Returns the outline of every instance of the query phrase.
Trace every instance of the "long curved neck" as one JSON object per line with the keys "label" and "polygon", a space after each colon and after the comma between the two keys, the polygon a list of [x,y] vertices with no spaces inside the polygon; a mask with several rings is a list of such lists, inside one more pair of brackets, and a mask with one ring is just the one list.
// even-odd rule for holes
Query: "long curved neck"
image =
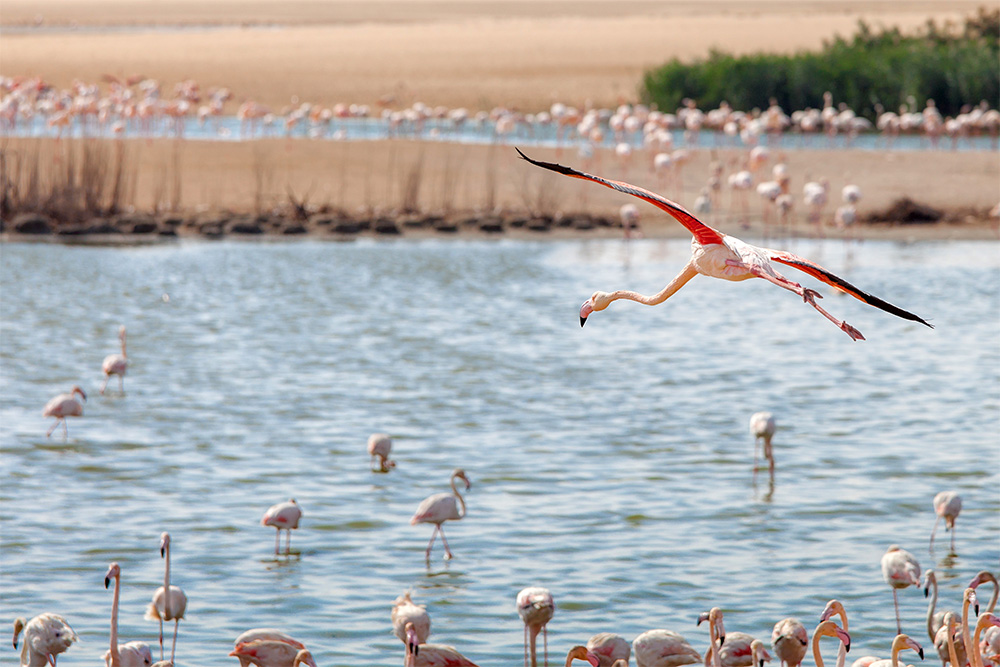
{"label": "long curved neck", "polygon": [[824,667],[819,645],[820,639],[822,636],[819,632],[815,632],[813,636],[812,641],[813,654],[816,666],[817,667]]}
{"label": "long curved neck", "polygon": [[124,333],[123,333],[121,337],[120,336],[122,358],[123,357],[127,357],[126,352],[126,337]]}
{"label": "long curved neck", "polygon": [[[946,631],[947,633],[946,642],[951,665],[957,667],[960,665],[954,643],[953,639],[954,631],[954,627],[953,622],[949,622],[946,627],[947,627]],[[978,644],[978,637],[977,642]]]}
{"label": "long curved neck", "polygon": [[892,649],[891,656],[891,663],[892,667],[899,667],[899,663],[898,656],[902,649],[902,645],[898,645],[894,642]]}
{"label": "long curved neck", "polygon": [[714,667],[721,667],[720,647],[718,644],[718,635],[714,619],[709,619],[710,640],[711,644],[712,660]]}
{"label": "long curved neck", "polygon": [[928,583],[933,589],[927,612],[926,622],[928,635],[932,642],[935,640],[935,629],[933,626],[933,616],[935,611],[936,603],[938,599],[938,587],[935,576],[930,576]]}
{"label": "long curved neck", "polygon": [[463,518],[466,514],[466,506],[464,500],[462,496],[457,489],[455,481],[458,476],[453,476],[451,479],[451,488],[454,495],[456,496],[461,507],[460,518]]}
{"label": "long curved neck", "polygon": [[989,613],[993,613],[994,610],[998,601],[998,597],[1000,597],[1000,581],[999,583],[995,577],[992,580],[993,588],[993,592],[991,597],[986,611]]}
{"label": "long curved neck", "polygon": [[168,543],[165,547],[165,564],[164,587],[164,617],[169,620],[171,618],[170,603],[171,599],[170,590],[170,548]]}
{"label": "long curved neck", "polygon": [[[846,662],[847,647],[841,640],[838,649],[837,664],[836,662],[837,667],[843,667]],[[842,621],[842,628],[846,633],[848,630],[848,620],[846,612],[842,609],[838,612]]]}
{"label": "long curved neck", "polygon": [[962,618],[962,638],[965,648],[966,657],[970,662],[975,660],[973,656],[976,651],[977,647],[972,643],[968,625],[968,620],[970,601],[967,596],[964,596]]}
{"label": "long curved neck", "polygon": [[986,625],[986,616],[981,614],[979,618],[981,620],[977,624],[973,640],[973,648],[971,652],[967,652],[968,658],[973,667],[984,667],[984,662],[980,647],[980,636]]}
{"label": "long curved neck", "polygon": [[113,595],[110,635],[110,647],[111,667],[120,667],[120,656],[118,648],[118,639],[117,635],[120,588],[120,575],[115,575],[115,585]]}
{"label": "long curved neck", "polygon": [[637,292],[629,290],[618,290],[611,293],[611,301],[623,299],[634,301],[641,304],[653,306],[662,303],[679,290],[698,273],[694,267],[693,262],[689,262],[684,268],[681,273],[660,291],[653,295],[643,295]]}

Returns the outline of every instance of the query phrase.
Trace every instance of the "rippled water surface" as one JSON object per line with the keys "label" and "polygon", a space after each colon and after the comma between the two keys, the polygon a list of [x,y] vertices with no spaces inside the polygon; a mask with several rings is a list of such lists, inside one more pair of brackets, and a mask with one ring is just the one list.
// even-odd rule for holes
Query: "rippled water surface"
{"label": "rippled water surface", "polygon": [[[726,628],[764,637],[783,616],[800,616],[811,628],[828,598],[839,597],[849,608],[855,655],[887,655],[894,626],[890,589],[882,582],[878,558],[894,542],[939,572],[945,606],[957,609],[961,590],[978,569],[997,569],[1000,555],[1000,246],[996,243],[866,243],[848,250],[838,241],[787,241],[780,245],[821,263],[861,287],[934,321],[932,331],[821,287],[825,307],[860,329],[869,340],[855,343],[793,295],[762,281],[727,283],[700,277],[661,307],[618,302],[579,328],[578,307],[594,289],[632,288],[652,294],[681,269],[690,251],[686,241],[505,242],[197,242],[129,248],[5,244],[2,248],[2,323],[0,540],[3,622],[0,663],[15,664],[9,620],[51,610],[65,615],[83,638],[59,663],[96,665],[107,645],[111,596],[101,581],[110,560],[124,569],[119,637],[156,643],[156,625],[142,615],[162,576],[158,534],[172,533],[172,579],[190,598],[178,645],[178,665],[232,665],[231,640],[248,627],[279,626],[311,646],[319,666],[400,664],[403,646],[391,635],[390,602],[407,588],[432,613],[432,641],[454,645],[484,667],[521,664],[522,627],[514,609],[515,594],[528,584],[549,587],[558,605],[547,639],[554,662],[596,632],[615,631],[629,638],[657,626],[678,630],[703,651],[708,631],[695,627],[696,614],[716,604],[726,611]],[[408,523],[421,498],[447,489],[449,472],[463,466],[472,480],[466,519],[445,525],[455,560],[444,562],[439,541],[428,565],[423,556],[431,528]],[[752,483],[748,416],[764,408],[778,415],[776,487]],[[45,437],[44,402],[76,382],[89,393],[84,417],[70,422],[68,439]],[[267,506],[294,496],[305,510],[289,558],[273,556],[273,530],[258,524]],[[936,491],[958,489],[965,500],[953,555],[942,529],[935,553],[927,551]],[[118,324],[128,326],[130,368],[124,394],[98,395],[103,357],[116,351]],[[392,434],[397,468],[387,475],[371,474],[364,441],[375,430]],[[924,596],[912,588],[900,592],[905,630],[924,640]]]}

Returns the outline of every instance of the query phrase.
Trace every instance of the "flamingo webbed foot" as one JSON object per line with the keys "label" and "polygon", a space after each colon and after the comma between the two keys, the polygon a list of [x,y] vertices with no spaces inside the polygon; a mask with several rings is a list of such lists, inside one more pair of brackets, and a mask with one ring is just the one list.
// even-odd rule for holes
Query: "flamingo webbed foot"
{"label": "flamingo webbed foot", "polygon": [[859,330],[849,324],[846,321],[841,323],[841,327],[839,327],[853,339],[851,340],[866,340]]}

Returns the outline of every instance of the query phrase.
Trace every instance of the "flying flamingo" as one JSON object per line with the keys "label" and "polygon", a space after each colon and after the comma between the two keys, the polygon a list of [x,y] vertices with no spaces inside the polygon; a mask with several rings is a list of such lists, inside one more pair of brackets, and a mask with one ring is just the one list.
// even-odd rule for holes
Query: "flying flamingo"
{"label": "flying flamingo", "polygon": [[530,667],[537,667],[537,660],[536,639],[539,632],[543,632],[545,664],[547,665],[547,636],[546,625],[554,615],[555,605],[552,595],[548,589],[541,587],[529,587],[520,591],[516,598],[516,605],[517,611],[524,625],[524,663],[528,665],[529,648],[530,644]]}
{"label": "flying flamingo", "polygon": [[916,559],[908,552],[902,549],[897,545],[891,545],[881,559],[881,567],[884,581],[892,587],[897,625],[897,633],[901,635],[901,627],[899,614],[897,590],[911,586],[920,586],[920,566]]}
{"label": "flying flamingo", "polygon": [[780,621],[774,626],[771,637],[771,645],[776,655],[780,661],[781,667],[796,667],[803,661],[809,641],[808,632],[805,627],[797,618],[787,618]]}
{"label": "flying flamingo", "polygon": [[602,663],[599,661],[599,657],[583,646],[574,646],[569,651],[566,658],[565,667],[571,667],[571,663],[575,660],[579,660],[588,662],[594,667],[601,667]]}
{"label": "flying flamingo", "polygon": [[[846,611],[842,603],[838,600],[834,599],[829,601],[825,607],[820,617],[820,623],[825,622],[835,615],[839,615],[841,619],[841,627],[846,634],[849,626]],[[849,644],[849,634],[847,644],[842,642],[838,650],[837,667],[843,667],[846,660],[847,647]],[[814,632],[814,642],[815,640],[815,630]]]}
{"label": "flying flamingo", "polygon": [[933,548],[933,544],[937,526],[941,519],[944,518],[946,529],[951,531],[951,550],[953,553],[955,549],[954,542],[954,536],[955,520],[959,516],[962,506],[962,500],[956,491],[944,491],[937,494],[933,500],[933,506],[937,517],[930,538],[930,548]]}
{"label": "flying flamingo", "polygon": [[631,654],[631,646],[624,638],[617,634],[611,633],[600,633],[590,637],[585,648],[598,658],[598,667],[610,667],[619,660],[624,660],[627,664]]}
{"label": "flying flamingo", "polygon": [[261,667],[297,667],[301,664],[317,667],[310,652],[306,649],[297,647],[287,642],[278,640],[258,639],[252,641],[239,644],[228,655],[240,658],[241,664],[245,658],[251,664]]}
{"label": "flying flamingo", "polygon": [[971,581],[968,587],[975,590],[981,583],[990,582],[993,586],[993,592],[986,609],[987,612],[992,613],[994,610],[1000,596],[1000,584],[995,576],[988,571],[985,570],[978,573]]}
{"label": "flying flamingo", "polygon": [[[298,651],[305,649],[304,645],[282,631],[270,628],[257,628],[246,631],[238,636],[234,643],[234,648],[238,647],[242,644],[247,644],[259,640],[267,640],[283,642],[293,647]],[[242,667],[247,667],[251,664],[251,660],[247,657],[241,655],[237,655]]]}
{"label": "flying flamingo", "polygon": [[[466,491],[472,486],[463,469],[458,468],[452,472],[450,482],[452,493],[440,493],[430,496],[422,501],[411,519],[410,524],[415,525],[419,523],[430,523],[435,525],[434,529],[426,551],[426,557],[429,561],[432,546],[436,535],[439,531],[445,548],[445,559],[450,560],[453,556],[448,546],[443,530],[442,524],[448,520],[461,520],[466,514],[466,506],[464,500],[456,488],[455,480],[460,479],[464,480]],[[462,506],[460,512],[458,505]]]}
{"label": "flying flamingo", "polygon": [[655,629],[643,633],[636,637],[632,644],[632,648],[638,667],[679,667],[689,664],[695,664],[701,662],[701,656],[687,641],[684,637],[673,631],[662,629]]}
{"label": "flying flamingo", "polygon": [[14,623],[13,647],[17,649],[18,639],[23,629],[24,637],[19,664],[29,667],[55,666],[58,654],[66,651],[74,642],[78,641],[78,636],[62,616],[51,613],[42,613],[26,622],[24,618],[17,618]]}
{"label": "flying flamingo", "polygon": [[286,530],[286,543],[285,556],[290,553],[290,531],[297,528],[303,513],[295,499],[291,498],[286,502],[275,504],[266,511],[261,520],[261,525],[276,527],[275,555],[279,553],[280,533],[282,529]]}
{"label": "flying flamingo", "polygon": [[[412,667],[419,651],[419,645],[425,644],[430,633],[431,620],[424,606],[414,604],[411,599],[409,590],[395,600],[391,613],[391,618],[394,634],[407,646],[405,667]],[[407,627],[411,632],[407,633]]]}
{"label": "flying flamingo", "polygon": [[392,441],[389,435],[382,433],[375,433],[369,436],[367,443],[367,450],[371,458],[371,463],[373,467],[377,457],[379,465],[378,468],[371,467],[373,472],[387,473],[395,466],[395,462],[388,459],[390,453],[392,448]]}
{"label": "flying flamingo", "polygon": [[819,646],[820,639],[825,636],[836,637],[841,640],[841,646],[844,650],[838,652],[837,667],[842,667],[846,656],[846,652],[849,651],[851,639],[846,630],[839,627],[833,621],[827,620],[823,620],[816,628],[813,633],[812,644],[814,658],[816,667],[823,667],[823,662]]}
{"label": "flying flamingo", "polygon": [[815,300],[820,294],[786,278],[776,271],[772,262],[777,262],[794,267],[862,301],[902,318],[918,322],[931,327],[925,320],[861,290],[816,264],[787,252],[756,247],[720,232],[701,222],[679,205],[651,192],[626,183],[608,180],[556,164],[532,160],[518,150],[522,158],[535,165],[566,175],[596,182],[618,191],[638,197],[669,213],[693,234],[693,256],[680,274],[657,294],[648,297],[629,290],[619,290],[611,293],[597,292],[583,305],[580,312],[581,327],[592,312],[604,310],[615,300],[626,299],[647,305],[658,305],[670,297],[697,274],[733,281],[739,281],[759,277],[797,294],[806,302],[855,340],[864,340],[862,334],[852,326],[835,318],[820,307]]}
{"label": "flying flamingo", "polygon": [[[476,667],[478,666],[451,646],[436,644],[420,644],[419,649],[414,656],[413,667]],[[405,629],[408,635],[413,631],[412,623],[408,623]]]}
{"label": "flying flamingo", "polygon": [[753,470],[754,478],[756,478],[757,466],[756,467],[758,444],[763,439],[763,451],[764,457],[769,461],[769,470],[772,480],[774,476],[774,464],[773,451],[771,446],[771,442],[776,429],[776,422],[771,412],[757,412],[752,415],[749,422],[750,432],[755,437],[754,446],[754,457]]}
{"label": "flying flamingo", "polygon": [[916,651],[922,660],[924,657],[923,649],[919,643],[904,634],[900,633],[893,640],[890,659],[881,659],[870,663],[869,667],[901,667],[897,656],[902,650],[909,649]]}
{"label": "flying flamingo", "polygon": [[111,375],[117,375],[119,379],[120,392],[124,394],[123,383],[128,363],[126,352],[126,329],[123,324],[119,330],[119,338],[121,346],[121,354],[112,354],[107,356],[102,363],[102,371],[105,377],[99,392],[102,396],[103,395]]}
{"label": "flying flamingo", "polygon": [[109,587],[111,578],[115,579],[112,608],[110,636],[110,648],[103,656],[108,667],[149,667],[152,663],[152,654],[148,645],[144,642],[134,641],[123,644],[118,644],[118,613],[120,594],[120,565],[116,562],[112,562],[104,578],[105,588]]}
{"label": "flying flamingo", "polygon": [[55,421],[45,435],[49,437],[61,421],[64,429],[64,440],[68,435],[68,430],[66,424],[66,418],[71,416],[76,417],[83,415],[83,403],[74,396],[78,393],[82,400],[86,402],[86,393],[78,386],[74,385],[69,393],[59,394],[46,403],[43,409],[43,417],[56,417]]}
{"label": "flying flamingo", "polygon": [[165,558],[165,565],[164,584],[154,592],[153,599],[147,609],[145,618],[151,620],[156,619],[159,623],[159,640],[161,651],[161,661],[163,658],[163,621],[175,620],[175,625],[170,662],[174,662],[177,635],[179,620],[183,618],[187,602],[187,597],[181,588],[170,584],[170,534],[164,531],[161,535],[160,548],[161,558]]}

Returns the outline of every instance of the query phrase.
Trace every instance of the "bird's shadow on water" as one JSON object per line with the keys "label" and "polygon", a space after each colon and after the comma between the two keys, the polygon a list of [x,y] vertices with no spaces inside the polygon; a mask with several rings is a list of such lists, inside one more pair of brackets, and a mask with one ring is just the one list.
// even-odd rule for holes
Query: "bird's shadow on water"
{"label": "bird's shadow on water", "polygon": [[[945,556],[938,561],[938,568],[944,570],[953,570],[958,564],[958,554],[949,550]],[[935,558],[935,552],[933,548],[930,548],[929,551],[932,558]]]}

